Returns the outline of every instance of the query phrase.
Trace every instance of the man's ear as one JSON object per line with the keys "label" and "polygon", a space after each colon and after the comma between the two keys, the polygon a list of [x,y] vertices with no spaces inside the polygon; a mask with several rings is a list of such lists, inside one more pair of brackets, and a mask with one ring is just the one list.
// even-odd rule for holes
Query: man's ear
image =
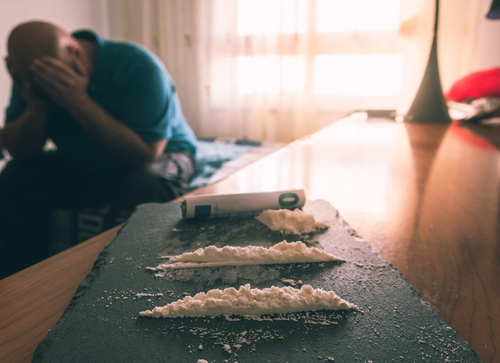
{"label": "man's ear", "polygon": [[66,50],[70,57],[71,58],[77,58],[81,57],[81,50],[80,50],[78,45],[73,42],[67,45],[66,46]]}
{"label": "man's ear", "polygon": [[70,55],[72,64],[72,68],[79,74],[81,75],[85,75],[88,71],[86,64],[86,61],[85,52],[81,45],[78,43],[70,45],[69,44],[70,50]]}

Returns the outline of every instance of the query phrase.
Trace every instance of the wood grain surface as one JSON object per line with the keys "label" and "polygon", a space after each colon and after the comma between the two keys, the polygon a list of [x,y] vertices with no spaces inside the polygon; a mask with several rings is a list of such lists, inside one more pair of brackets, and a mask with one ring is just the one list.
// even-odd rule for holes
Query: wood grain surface
{"label": "wood grain surface", "polygon": [[[360,235],[384,258],[394,265],[443,319],[468,342],[484,362],[500,362],[500,238],[499,210],[500,200],[500,129],[489,126],[473,126],[418,124],[405,124],[372,120],[365,122],[342,120],[311,136],[298,141],[258,161],[217,183],[197,190],[192,194],[218,194],[269,191],[297,188],[304,188],[308,199],[324,199],[331,203]],[[99,253],[116,235],[118,227],[10,277],[0,281],[0,362],[29,362],[37,345],[58,320]]]}
{"label": "wood grain surface", "polygon": [[19,272],[0,281],[0,362],[31,362],[32,356],[39,343],[44,339],[48,332],[58,321],[74,295],[78,287],[90,270],[102,249],[112,241],[120,227],[116,227],[83,243]]}

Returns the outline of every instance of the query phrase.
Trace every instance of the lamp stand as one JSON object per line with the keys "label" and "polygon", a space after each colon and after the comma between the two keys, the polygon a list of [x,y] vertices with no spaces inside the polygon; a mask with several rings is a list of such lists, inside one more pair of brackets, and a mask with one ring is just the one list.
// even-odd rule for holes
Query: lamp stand
{"label": "lamp stand", "polygon": [[421,83],[414,99],[404,119],[405,122],[424,123],[443,123],[441,124],[451,123],[451,118],[448,112],[448,107],[443,92],[439,72],[437,52],[437,36],[438,20],[439,0],[436,0],[435,18],[433,40],[427,65]]}

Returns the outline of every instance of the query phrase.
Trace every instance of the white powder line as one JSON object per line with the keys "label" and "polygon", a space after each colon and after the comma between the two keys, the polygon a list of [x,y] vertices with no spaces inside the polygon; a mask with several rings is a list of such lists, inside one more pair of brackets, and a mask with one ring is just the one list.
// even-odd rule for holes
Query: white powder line
{"label": "white powder line", "polygon": [[161,264],[155,268],[149,267],[146,269],[154,271],[181,268],[208,267],[250,265],[275,264],[302,263],[306,263],[336,261],[345,261],[335,256],[313,247],[307,247],[302,241],[292,242],[283,241],[269,248],[258,246],[237,247],[233,246],[226,246],[219,248],[212,246],[201,248],[193,252],[187,252],[181,255],[169,257],[169,263]]}
{"label": "white powder line", "polygon": [[298,289],[288,286],[280,288],[274,286],[266,289],[251,289],[248,283],[237,290],[233,287],[222,290],[214,289],[207,292],[201,292],[192,297],[188,296],[182,299],[164,306],[140,312],[139,315],[143,317],[191,317],[213,315],[251,315],[274,314],[291,313],[305,311],[359,309],[356,305],[350,303],[340,298],[332,291],[327,291],[320,289],[314,289],[309,285],[305,285]]}

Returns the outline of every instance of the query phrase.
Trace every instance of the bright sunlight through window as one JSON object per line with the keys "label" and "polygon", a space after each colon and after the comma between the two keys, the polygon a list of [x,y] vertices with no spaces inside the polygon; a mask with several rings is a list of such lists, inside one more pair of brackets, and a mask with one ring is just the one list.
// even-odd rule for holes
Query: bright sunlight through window
{"label": "bright sunlight through window", "polygon": [[[364,54],[340,54],[341,50],[331,49],[331,55],[329,49],[319,49],[303,56],[281,54],[256,56],[237,56],[237,91],[241,94],[266,93],[271,94],[303,92],[306,84],[311,84],[315,95],[370,96],[395,96],[400,94],[403,70],[403,56],[399,54],[379,54],[374,51]],[[238,36],[277,36],[289,34],[304,34],[308,31],[312,31],[310,42],[315,37],[335,37],[335,33],[361,32],[397,31],[399,25],[401,0],[238,0]],[[307,21],[311,12],[315,12],[315,26],[308,28]],[[312,70],[312,76],[305,78],[308,70]]]}
{"label": "bright sunlight through window", "polygon": [[290,92],[300,92],[304,89],[305,77],[305,60],[303,56],[282,56],[272,55],[270,56],[240,56],[237,60],[237,75],[238,93],[243,94],[262,93],[277,94],[280,92],[292,93]]}
{"label": "bright sunlight through window", "polygon": [[400,0],[316,0],[316,32],[321,33],[348,32],[356,31],[360,32],[365,31],[394,31],[399,28],[400,8]]}
{"label": "bright sunlight through window", "polygon": [[400,54],[337,54],[333,55],[320,55],[316,56],[314,64],[314,93],[317,95],[359,95],[382,96],[394,96],[399,94],[401,89],[403,66],[403,56]]}
{"label": "bright sunlight through window", "polygon": [[238,0],[238,35],[269,35],[304,33],[306,31],[308,8],[308,0]]}

